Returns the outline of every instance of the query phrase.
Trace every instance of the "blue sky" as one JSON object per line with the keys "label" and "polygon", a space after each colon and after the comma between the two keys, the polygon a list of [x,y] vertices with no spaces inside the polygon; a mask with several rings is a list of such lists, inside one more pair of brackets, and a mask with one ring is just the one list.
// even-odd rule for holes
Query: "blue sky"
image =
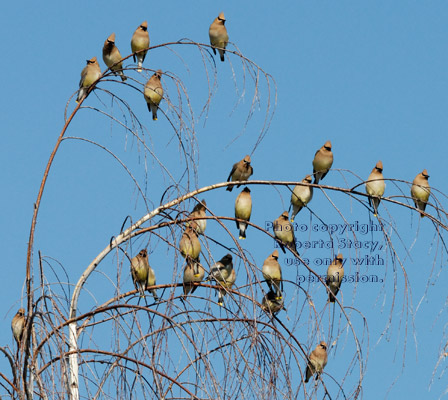
{"label": "blue sky", "polygon": [[[447,2],[361,2],[349,1],[289,2],[277,5],[263,1],[196,2],[186,7],[184,2],[79,2],[11,3],[3,6],[0,28],[4,59],[3,98],[0,111],[4,145],[0,148],[4,194],[1,199],[3,264],[7,274],[2,286],[4,302],[0,311],[5,329],[0,332],[0,344],[11,345],[10,320],[22,302],[27,242],[34,203],[44,168],[64,121],[64,107],[76,89],[85,60],[97,55],[102,69],[101,49],[105,39],[113,32],[122,55],[129,55],[131,34],[143,20],[148,20],[151,45],[187,38],[207,44],[209,25],[221,10],[225,12],[230,41],[274,79],[277,87],[276,109],[267,135],[251,154],[263,124],[268,96],[265,80],[260,85],[260,106],[242,131],[252,101],[253,85],[248,78],[243,99],[235,91],[231,65],[217,61],[218,83],[206,118],[199,118],[208,90],[200,53],[189,45],[150,51],[144,65],[176,75],[185,82],[196,120],[198,187],[225,181],[232,165],[247,154],[253,155],[254,179],[299,181],[312,171],[311,162],[316,150],[331,139],[335,158],[332,170],[322,183],[334,186],[352,187],[365,179],[379,158],[384,162],[384,177],[410,181],[426,167],[432,187],[446,194],[446,152],[448,61],[446,48],[448,8]],[[409,280],[410,299],[406,296],[403,270],[393,262],[379,233],[355,233],[359,241],[378,243],[374,252],[338,247],[347,259],[346,272],[376,274],[385,280],[382,284],[345,284],[342,289],[344,305],[354,306],[366,317],[369,333],[367,372],[363,381],[363,397],[367,399],[390,397],[435,398],[446,396],[446,360],[434,370],[448,338],[446,330],[446,258],[431,221],[384,201],[379,209],[397,250]],[[112,156],[84,142],[69,139],[62,144],[52,168],[39,215],[35,241],[34,268],[38,251],[61,262],[68,276],[59,269],[58,278],[74,283],[84,269],[118,232],[128,214],[135,222],[147,210],[133,183]],[[66,135],[97,141],[115,152],[133,173],[150,201],[156,206],[170,181],[131,135],[96,112],[85,109],[79,113]],[[104,82],[100,86],[126,99],[147,129],[144,133],[149,146],[177,178],[182,174],[178,142],[163,113],[155,124],[151,119],[141,93],[116,83]],[[253,187],[254,210],[251,221],[262,226],[278,217],[289,205],[289,192],[284,188],[265,188]],[[354,347],[349,334],[342,332],[337,345],[330,350],[326,371],[339,381],[345,376]],[[170,267],[175,254],[153,239],[149,246],[159,283],[171,282],[179,271]],[[339,193],[326,192],[349,223],[377,223],[365,207]],[[272,240],[249,228],[244,244],[259,267],[273,249]],[[314,232],[322,223],[305,209],[295,221],[306,227],[295,235],[300,242],[330,239],[324,232]],[[345,224],[323,193],[316,190],[310,209],[327,224]],[[222,189],[203,196],[216,214],[232,216],[236,189],[230,194]],[[104,275],[97,274],[88,285],[99,304],[113,295],[112,285],[104,285]],[[315,260],[334,257],[331,248],[299,250],[320,275],[327,271]],[[103,92],[97,98],[93,93],[83,105],[104,109],[119,117],[120,111]],[[313,283],[310,288],[324,319],[328,321],[324,289]],[[289,260],[281,258],[286,278],[295,281],[308,274],[302,267],[287,266]],[[286,291],[287,310],[278,316],[283,320],[296,317],[298,300]],[[355,267],[353,259],[369,255],[381,257],[385,265]],[[387,182],[386,195],[409,194],[409,186]],[[108,257],[99,268],[105,274],[117,275],[116,257]],[[303,342],[314,349],[317,340],[303,321]],[[176,88],[169,78],[162,81],[172,102],[177,104]],[[132,290],[126,262],[121,272],[122,290]],[[230,57],[240,92],[242,68],[236,57]],[[208,235],[226,241],[218,224],[209,223]],[[134,256],[149,240],[141,237],[128,249]],[[211,244],[214,259],[220,259],[227,251]],[[84,312],[92,307],[95,300],[85,297],[82,302]],[[244,268],[237,263],[240,285],[245,284]],[[395,275],[397,288],[394,308],[390,313]],[[143,84],[147,78],[130,71],[130,75]],[[336,237],[347,240],[354,238],[346,231]],[[405,326],[407,301],[413,304]],[[6,359],[1,360],[0,371],[7,371]],[[437,192],[438,200],[446,204],[446,198]],[[234,223],[225,223],[234,234]],[[359,317],[355,326],[363,332]],[[166,100],[160,107],[168,111]],[[73,98],[67,108],[73,111]],[[50,282],[57,279],[49,273]]]}

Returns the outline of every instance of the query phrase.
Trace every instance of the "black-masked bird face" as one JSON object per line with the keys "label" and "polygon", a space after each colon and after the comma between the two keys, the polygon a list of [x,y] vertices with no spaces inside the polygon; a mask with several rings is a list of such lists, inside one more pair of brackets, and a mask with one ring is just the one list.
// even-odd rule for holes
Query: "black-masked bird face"
{"label": "black-masked bird face", "polygon": [[146,258],[147,256],[147,251],[148,250],[144,249],[140,251],[139,254],[141,257]]}

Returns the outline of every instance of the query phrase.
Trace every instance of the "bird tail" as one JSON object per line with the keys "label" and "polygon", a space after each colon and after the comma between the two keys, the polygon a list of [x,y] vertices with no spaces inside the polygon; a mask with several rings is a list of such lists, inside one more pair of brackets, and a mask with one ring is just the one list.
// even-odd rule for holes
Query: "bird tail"
{"label": "bird tail", "polygon": [[224,296],[222,291],[221,288],[218,292],[218,305],[223,306],[224,302],[223,298]]}
{"label": "bird tail", "polygon": [[226,190],[230,192],[233,190],[233,186],[228,186]]}
{"label": "bird tail", "polygon": [[284,253],[286,254],[286,251],[284,245],[280,242],[279,241],[279,245],[281,249],[283,252]]}
{"label": "bird tail", "polygon": [[[274,282],[274,285],[276,289],[276,300],[281,300],[282,298],[282,292],[280,288],[280,283],[278,282]],[[281,280],[281,284],[283,287],[283,284]]]}
{"label": "bird tail", "polygon": [[[337,294],[338,294],[339,290],[338,288],[333,288],[333,290],[330,289],[329,294],[329,302],[334,303],[335,303],[335,299]],[[327,280],[327,285],[329,284]]]}
{"label": "bird tail", "polygon": [[295,239],[294,238],[293,242],[290,243],[291,250],[292,248],[294,251],[294,252],[298,253],[297,250]]}
{"label": "bird tail", "polygon": [[187,296],[195,287],[193,285],[184,283],[183,286],[184,297],[185,296]]}
{"label": "bird tail", "polygon": [[225,56],[224,58],[225,51],[223,50],[219,50],[221,62],[224,62],[225,60]]}
{"label": "bird tail", "polygon": [[124,74],[123,71],[120,71],[119,74],[121,78],[121,79],[123,82],[127,80],[127,78]]}
{"label": "bird tail", "polygon": [[81,87],[78,92],[78,95],[76,101],[77,103],[81,101],[85,97],[86,93],[86,89],[83,87]]}
{"label": "bird tail", "polygon": [[371,203],[373,207],[374,211],[374,216],[376,217],[378,214],[378,209],[380,202],[380,198],[376,197],[375,198],[371,198]]}
{"label": "bird tail", "polygon": [[247,224],[243,223],[239,223],[239,239],[246,239],[246,232]]}
{"label": "bird tail", "polygon": [[155,121],[157,121],[157,113],[158,107],[155,105],[151,105],[152,115],[152,119]]}
{"label": "bird tail", "polygon": [[312,375],[313,374],[309,365],[307,365],[306,372],[305,383],[308,383],[309,380]]}

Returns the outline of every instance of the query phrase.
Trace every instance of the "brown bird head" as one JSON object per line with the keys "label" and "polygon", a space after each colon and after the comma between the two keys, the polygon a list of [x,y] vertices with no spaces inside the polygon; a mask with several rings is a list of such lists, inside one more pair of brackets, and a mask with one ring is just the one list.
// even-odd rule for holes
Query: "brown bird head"
{"label": "brown bird head", "polygon": [[319,346],[325,350],[327,350],[327,346],[326,342],[322,341],[321,341],[319,345]]}
{"label": "brown bird head", "polygon": [[277,293],[271,290],[264,296],[269,300],[272,301],[276,300],[277,294]]}
{"label": "brown bird head", "polygon": [[115,33],[112,33],[107,39],[105,45],[108,44],[115,44]]}
{"label": "brown bird head", "polygon": [[195,205],[192,212],[203,211],[207,210],[206,209],[206,205],[207,205],[205,200],[203,198],[203,200]]}
{"label": "brown bird head", "polygon": [[220,22],[224,25],[226,21],[225,17],[223,12],[222,12],[218,15],[217,20]]}
{"label": "brown bird head", "polygon": [[139,253],[140,256],[144,258],[148,257],[147,256],[147,251],[146,249],[142,249]]}
{"label": "brown bird head", "polygon": [[97,58],[95,57],[91,58],[90,60],[86,60],[87,65],[93,64],[97,63]]}
{"label": "brown bird head", "polygon": [[377,162],[375,166],[374,170],[376,170],[381,173],[383,172],[383,164],[381,160]]}
{"label": "brown bird head", "polygon": [[312,178],[311,175],[307,175],[303,180],[302,182],[305,183],[310,183],[312,182]]}
{"label": "brown bird head", "polygon": [[157,78],[159,81],[161,78],[163,73],[162,70],[161,71],[160,69],[156,71],[153,75],[153,77]]}
{"label": "brown bird head", "polygon": [[24,308],[20,308],[17,312],[17,315],[20,316],[24,316],[25,314],[25,310]]}
{"label": "brown bird head", "polygon": [[331,141],[327,141],[323,146],[324,149],[331,152],[332,148],[332,146]]}
{"label": "brown bird head", "polygon": [[280,218],[284,219],[285,220],[289,220],[289,215],[288,211],[284,211],[281,215]]}
{"label": "brown bird head", "polygon": [[275,259],[276,260],[278,259],[279,255],[279,254],[278,250],[275,250],[271,255],[271,257]]}
{"label": "brown bird head", "polygon": [[245,166],[249,166],[251,162],[251,159],[249,155],[246,155],[242,161],[244,162]]}
{"label": "brown bird head", "polygon": [[229,253],[225,255],[220,261],[223,265],[227,265],[231,263],[232,263],[233,258],[231,254]]}
{"label": "brown bird head", "polygon": [[142,30],[146,32],[147,31],[148,25],[147,21],[145,21],[138,27]]}
{"label": "brown bird head", "polygon": [[340,252],[335,258],[335,261],[342,264],[343,260],[343,256]]}
{"label": "brown bird head", "polygon": [[190,240],[194,240],[195,237],[197,237],[196,232],[192,226],[190,225],[188,225],[185,230],[184,235],[186,235]]}
{"label": "brown bird head", "polygon": [[424,179],[429,180],[427,179],[431,176],[429,176],[427,171],[428,170],[424,169],[421,174]]}

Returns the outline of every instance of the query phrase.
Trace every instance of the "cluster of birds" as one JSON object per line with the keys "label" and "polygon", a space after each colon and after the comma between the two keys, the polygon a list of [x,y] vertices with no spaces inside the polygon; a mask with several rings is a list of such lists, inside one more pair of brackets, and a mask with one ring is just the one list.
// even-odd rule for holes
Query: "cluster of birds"
{"label": "cluster of birds", "polygon": [[[153,120],[157,120],[157,112],[164,93],[161,81],[162,72],[159,68],[151,77],[145,85],[143,94],[147,104],[148,109],[152,114]],[[143,63],[146,57],[150,44],[147,21],[144,21],[135,31],[131,40],[131,47],[134,62],[137,62],[137,71],[141,73]],[[224,55],[229,39],[225,24],[226,20],[223,12],[210,24],[209,32],[210,43],[215,56],[218,49],[221,61],[225,60]],[[123,66],[123,59],[120,52],[115,43],[115,33],[113,33],[105,40],[103,48],[103,60],[106,65],[114,74],[119,76],[124,82],[127,78],[124,73]],[[83,100],[87,95],[89,88],[96,83],[101,76],[101,69],[96,56],[86,61],[87,65],[82,69],[77,99],[77,103]]]}
{"label": "cluster of birds", "polygon": [[[188,216],[188,221],[179,243],[179,251],[186,261],[183,277],[183,286],[184,296],[194,292],[198,286],[194,284],[202,282],[206,272],[200,262],[201,244],[198,236],[204,234],[207,223],[206,216],[207,202],[203,200],[196,205]],[[302,181],[302,185],[296,185],[292,192],[291,201],[292,212],[290,223],[288,211],[284,211],[274,222],[274,233],[283,252],[286,253],[285,246],[297,253],[292,223],[297,214],[311,201],[313,195],[312,176],[308,174]],[[262,307],[264,311],[273,315],[284,309],[282,270],[278,260],[280,253],[276,250],[265,259],[262,268],[262,274],[269,290],[262,299]],[[146,289],[151,293],[155,301],[159,300],[155,289],[156,281],[155,273],[149,264],[147,249],[142,249],[131,261],[130,267],[132,279],[136,289],[143,298]],[[236,275],[231,254],[227,254],[211,267],[206,281],[215,281],[218,285],[218,304],[222,307],[227,291],[235,285]],[[246,231],[252,210],[252,201],[249,188],[245,187],[238,195],[235,202],[235,219],[240,239],[246,239]],[[375,216],[378,212],[378,207],[385,190],[385,184],[383,176],[383,165],[380,160],[373,169],[366,182],[366,191]],[[326,281],[330,304],[334,303],[341,286],[344,275],[343,255],[339,253],[328,267]],[[328,141],[316,152],[312,163],[313,167],[314,183],[318,184],[327,174],[333,163],[332,143]],[[426,169],[415,177],[411,189],[411,196],[422,217],[430,195],[429,176]],[[316,380],[327,363],[327,344],[322,340],[309,355],[306,370],[306,383],[316,372]],[[240,162],[234,163],[226,182],[238,182],[247,181],[253,173],[250,156],[246,155]],[[15,339],[20,345],[26,320],[24,308],[20,308],[12,321],[12,331]],[[238,188],[240,184],[228,185],[227,190],[231,192],[234,186]]]}
{"label": "cluster of birds", "polygon": [[[193,208],[179,243],[179,251],[186,261],[183,277],[183,288],[185,296],[197,289],[196,283],[203,282],[205,275],[205,270],[200,261],[201,246],[198,235],[204,234],[206,227],[206,203],[204,199]],[[305,208],[313,197],[312,176],[307,174],[299,185],[294,186],[291,197],[291,220],[288,211],[284,211],[274,222],[274,233],[283,252],[286,253],[285,246],[297,253],[293,225],[294,219],[304,206]],[[278,260],[279,254],[276,249],[263,263],[262,274],[270,290],[262,298],[262,307],[266,312],[274,314],[284,309],[282,271]],[[147,249],[142,249],[131,261],[130,267],[132,279],[136,289],[143,298],[146,289],[151,293],[155,301],[159,300],[155,289],[156,281],[155,273],[149,264]],[[228,289],[232,288],[236,280],[236,275],[231,254],[227,254],[211,267],[206,281],[215,281],[218,285],[218,304],[222,306]],[[246,186],[238,195],[235,202],[235,219],[240,239],[246,239],[246,230],[251,217],[252,207],[251,190]],[[377,162],[366,182],[366,192],[376,217],[381,199],[385,191],[382,161]],[[137,62],[137,71],[141,72],[150,43],[147,20],[135,30],[131,40],[131,46],[134,62]],[[163,88],[161,83],[162,71],[158,69],[146,83],[143,94],[153,119],[157,121],[157,111],[163,96]],[[214,54],[218,51],[221,61],[225,60],[224,55],[229,39],[225,25],[226,20],[222,11],[209,28],[210,43]],[[103,61],[110,70],[124,81],[128,78],[124,74],[122,57],[115,43],[115,35],[113,32],[106,40],[103,47]],[[315,154],[312,164],[313,168],[314,184],[325,178],[333,164],[332,142],[327,141]],[[422,217],[430,195],[429,176],[426,169],[414,178],[411,190],[411,196]],[[342,254],[338,254],[328,268],[326,282],[329,294],[329,302],[335,302],[335,298],[340,289],[344,273]],[[88,90],[101,76],[101,70],[97,58],[93,57],[87,63],[81,74],[77,102],[81,101],[87,96]],[[322,340],[309,355],[306,370],[306,382],[316,373],[316,380],[327,363],[327,345]],[[247,181],[253,173],[250,156],[246,155],[241,161],[234,164],[226,182],[236,182]],[[26,318],[24,309],[20,308],[12,321],[13,336],[19,345],[22,339]],[[237,184],[228,186],[227,190],[231,192]]]}

